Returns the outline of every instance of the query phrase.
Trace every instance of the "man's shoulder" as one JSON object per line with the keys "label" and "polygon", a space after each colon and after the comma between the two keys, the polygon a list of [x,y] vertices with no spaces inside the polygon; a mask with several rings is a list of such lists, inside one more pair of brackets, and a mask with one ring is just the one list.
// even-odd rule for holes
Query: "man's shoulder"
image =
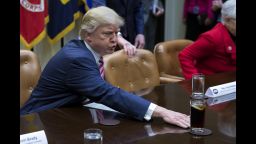
{"label": "man's shoulder", "polygon": [[72,40],[68,42],[62,49],[62,50],[66,56],[79,57],[83,57],[90,56],[89,52],[90,54],[90,52],[82,40]]}
{"label": "man's shoulder", "polygon": [[89,50],[88,49],[83,42],[84,41],[76,40],[72,40],[65,44],[65,46],[59,51],[58,52],[54,57],[52,57],[51,61],[56,61],[53,63],[66,63],[66,65],[68,65],[72,63],[78,63],[76,62],[87,63],[93,62],[95,61],[93,56]]}
{"label": "man's shoulder", "polygon": [[84,49],[86,47],[82,40],[74,39],[72,40],[71,40],[67,43],[65,44],[63,48],[69,48]]}

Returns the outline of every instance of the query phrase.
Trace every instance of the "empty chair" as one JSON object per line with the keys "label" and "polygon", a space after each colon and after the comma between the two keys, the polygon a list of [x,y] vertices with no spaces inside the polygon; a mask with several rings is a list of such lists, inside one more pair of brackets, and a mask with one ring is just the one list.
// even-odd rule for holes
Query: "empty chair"
{"label": "empty chair", "polygon": [[142,49],[138,49],[135,56],[133,57],[128,57],[124,50],[120,50],[115,52],[112,54],[104,56],[104,62],[105,80],[115,86],[130,92],[135,92],[143,89],[150,88],[152,87],[160,84],[159,75],[155,58],[152,52]]}
{"label": "empty chair", "polygon": [[41,67],[38,58],[35,53],[29,50],[20,50],[20,109],[28,99],[30,96],[33,89],[36,85],[41,74]]}
{"label": "empty chair", "polygon": [[182,69],[181,69],[178,57],[178,53],[184,48],[190,44],[194,42],[193,41],[184,39],[179,39],[175,40],[172,40],[164,42],[157,43],[154,49],[154,55],[155,55],[158,67],[158,69],[160,76],[160,81],[161,83],[176,82],[183,80],[184,80],[182,73]]}

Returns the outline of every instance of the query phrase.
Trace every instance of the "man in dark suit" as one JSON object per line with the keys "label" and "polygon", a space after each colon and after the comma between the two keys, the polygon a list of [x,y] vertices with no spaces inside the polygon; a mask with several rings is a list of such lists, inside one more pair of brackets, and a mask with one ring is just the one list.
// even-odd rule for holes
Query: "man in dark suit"
{"label": "man in dark suit", "polygon": [[54,108],[73,105],[80,105],[87,99],[106,105],[116,110],[124,113],[139,120],[150,120],[152,116],[155,117],[161,117],[168,123],[174,124],[184,128],[189,127],[189,118],[187,115],[172,111],[159,106],[146,100],[141,97],[137,96],[115,87],[104,81],[99,70],[100,60],[102,56],[113,53],[117,44],[117,35],[120,26],[122,26],[124,22],[122,18],[118,15],[112,9],[102,6],[90,10],[84,15],[80,30],[80,34],[81,40],[73,40],[68,43],[54,56],[53,56],[44,69],[37,85],[29,99],[21,109],[19,113],[24,114],[41,111]]}
{"label": "man in dark suit", "polygon": [[127,40],[137,48],[144,48],[145,43],[144,30],[144,20],[143,9],[143,5],[141,0],[94,0],[92,3],[93,7],[102,6],[107,6],[112,9],[122,17],[124,18],[125,22],[125,24],[121,27],[121,31],[123,38]]}

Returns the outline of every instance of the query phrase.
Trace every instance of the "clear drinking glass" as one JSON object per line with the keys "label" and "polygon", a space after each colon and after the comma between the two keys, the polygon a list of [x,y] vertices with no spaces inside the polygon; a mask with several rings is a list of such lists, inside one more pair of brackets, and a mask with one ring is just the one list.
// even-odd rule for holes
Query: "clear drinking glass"
{"label": "clear drinking glass", "polygon": [[203,74],[194,74],[192,77],[192,94],[190,102],[190,114],[191,130],[190,132],[195,135],[208,135],[212,133],[211,130],[204,128],[205,113],[206,105],[206,100],[204,95],[205,77]]}
{"label": "clear drinking glass", "polygon": [[195,98],[203,98],[204,92],[205,80],[205,76],[203,74],[199,73],[195,74],[193,74],[192,79],[192,96]]}
{"label": "clear drinking glass", "polygon": [[84,144],[102,144],[103,142],[103,135],[102,130],[94,128],[89,128],[91,129],[86,129],[84,132]]}

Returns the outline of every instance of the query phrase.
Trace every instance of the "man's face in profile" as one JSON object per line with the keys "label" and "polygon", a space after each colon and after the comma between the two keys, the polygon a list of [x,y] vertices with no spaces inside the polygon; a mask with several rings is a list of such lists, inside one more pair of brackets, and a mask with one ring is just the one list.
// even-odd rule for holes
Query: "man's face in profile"
{"label": "man's face in profile", "polygon": [[102,56],[108,54],[110,54],[114,52],[117,45],[117,33],[119,30],[119,28],[114,25],[108,24],[109,25],[104,25],[100,26],[93,32],[89,34],[88,34],[86,38],[89,43],[90,46],[98,53]]}

